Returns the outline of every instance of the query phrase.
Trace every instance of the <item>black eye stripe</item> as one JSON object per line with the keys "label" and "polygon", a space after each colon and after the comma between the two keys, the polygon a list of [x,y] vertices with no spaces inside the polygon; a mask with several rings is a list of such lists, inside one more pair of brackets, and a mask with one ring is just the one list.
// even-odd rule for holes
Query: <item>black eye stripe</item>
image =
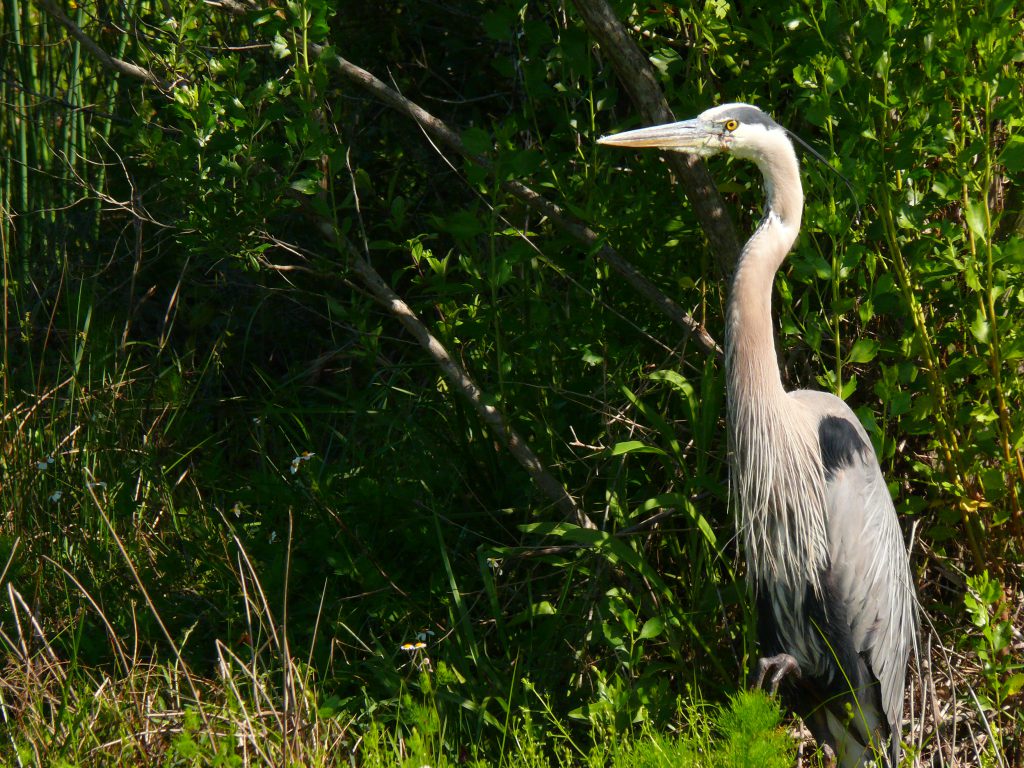
{"label": "black eye stripe", "polygon": [[768,128],[774,128],[778,126],[770,117],[760,110],[754,107],[747,105],[743,105],[730,110],[727,114],[726,119],[734,119],[746,125],[762,125]]}

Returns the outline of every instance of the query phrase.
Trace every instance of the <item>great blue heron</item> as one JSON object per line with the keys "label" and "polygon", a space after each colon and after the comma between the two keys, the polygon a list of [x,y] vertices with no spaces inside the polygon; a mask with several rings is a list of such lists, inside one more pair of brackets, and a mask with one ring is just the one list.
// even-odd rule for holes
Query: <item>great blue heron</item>
{"label": "great blue heron", "polygon": [[784,391],[774,343],[771,303],[774,276],[800,232],[803,200],[798,161],[787,131],[756,106],[729,103],[706,111],[695,119],[607,136],[600,143],[630,147],[653,147],[706,156],[723,152],[755,162],[763,175],[767,201],[760,224],[743,249],[733,275],[726,322],[726,364],[732,492],[738,503],[739,523],[758,614],[758,636],[761,649],[756,685],[768,681],[774,693],[782,682],[783,699],[807,724],[820,745],[828,745],[843,767],[863,765],[878,757],[898,765],[906,667],[916,636],[916,601],[907,553],[894,508],[869,437],[852,410],[838,397],[821,391]]}

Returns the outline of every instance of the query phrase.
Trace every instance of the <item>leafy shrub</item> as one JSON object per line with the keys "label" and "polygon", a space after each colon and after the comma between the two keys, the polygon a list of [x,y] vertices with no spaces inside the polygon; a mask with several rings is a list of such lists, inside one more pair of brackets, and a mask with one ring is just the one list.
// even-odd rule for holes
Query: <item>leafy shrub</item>
{"label": "leafy shrub", "polygon": [[796,746],[793,740],[781,727],[782,717],[777,700],[769,698],[759,691],[745,691],[736,695],[730,702],[728,709],[723,709],[717,721],[717,728],[721,734],[722,743],[717,747],[713,755],[712,765],[716,768],[787,768],[792,765],[796,754]]}

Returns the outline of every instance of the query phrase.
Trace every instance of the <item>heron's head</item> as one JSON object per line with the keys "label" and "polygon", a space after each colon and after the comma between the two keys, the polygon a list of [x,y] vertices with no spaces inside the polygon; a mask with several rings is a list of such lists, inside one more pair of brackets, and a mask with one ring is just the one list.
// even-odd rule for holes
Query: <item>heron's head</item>
{"label": "heron's head", "polygon": [[734,103],[711,108],[693,119],[635,130],[602,137],[597,143],[616,146],[661,148],[706,157],[723,152],[758,161],[777,147],[780,140],[791,147],[786,130],[759,108],[748,104]]}

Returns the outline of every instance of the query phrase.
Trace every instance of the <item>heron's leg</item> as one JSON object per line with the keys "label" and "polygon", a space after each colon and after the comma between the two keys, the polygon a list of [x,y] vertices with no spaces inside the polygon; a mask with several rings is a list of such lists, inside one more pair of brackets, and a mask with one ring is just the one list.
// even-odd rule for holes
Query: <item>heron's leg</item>
{"label": "heron's leg", "polygon": [[774,656],[760,658],[758,662],[758,673],[754,683],[754,688],[763,688],[767,676],[770,684],[770,691],[772,695],[777,693],[780,683],[787,675],[794,674],[798,679],[802,673],[798,663],[794,657],[785,653],[781,653]]}

